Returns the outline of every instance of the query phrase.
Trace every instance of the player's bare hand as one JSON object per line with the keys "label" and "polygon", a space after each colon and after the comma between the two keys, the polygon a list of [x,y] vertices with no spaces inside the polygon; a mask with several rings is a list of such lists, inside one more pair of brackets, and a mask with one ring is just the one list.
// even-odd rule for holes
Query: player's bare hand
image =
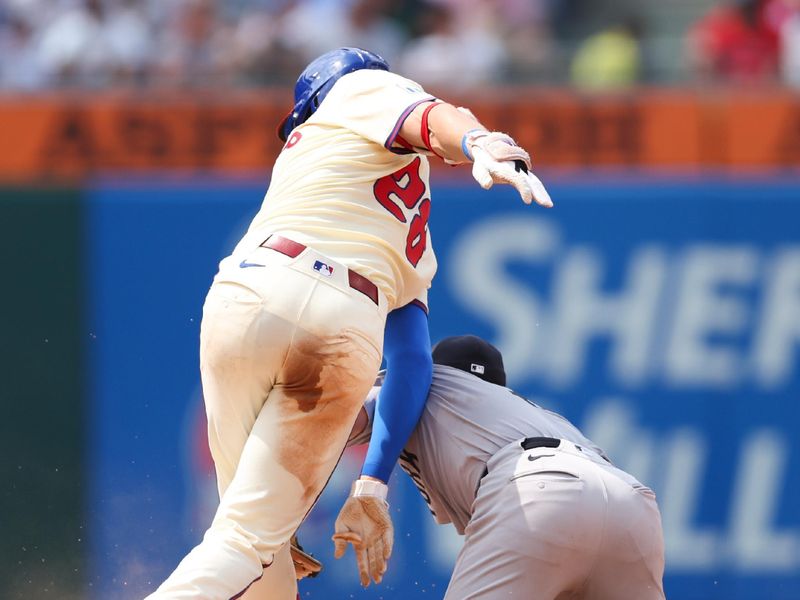
{"label": "player's bare hand", "polygon": [[[393,540],[393,528],[386,501],[379,495],[360,495],[359,482],[355,482],[350,496],[345,503],[336,519],[333,539],[335,547],[335,558],[341,558],[345,553],[348,544],[352,545],[355,552],[361,583],[364,587],[368,586],[371,580],[379,584],[387,568],[387,562],[392,552]],[[385,488],[385,484],[379,484]]]}
{"label": "player's bare hand", "polygon": [[524,203],[529,204],[533,201],[542,206],[549,208],[554,205],[543,184],[531,171],[530,155],[509,136],[503,133],[477,130],[468,133],[463,143],[473,158],[473,176],[482,188],[489,189],[495,183],[512,185],[519,193]]}

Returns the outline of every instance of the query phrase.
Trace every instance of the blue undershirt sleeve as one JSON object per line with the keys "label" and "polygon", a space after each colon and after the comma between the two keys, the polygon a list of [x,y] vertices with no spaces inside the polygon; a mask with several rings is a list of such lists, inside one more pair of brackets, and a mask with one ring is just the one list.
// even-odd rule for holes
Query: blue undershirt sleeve
{"label": "blue undershirt sleeve", "polygon": [[393,311],[387,316],[384,338],[384,357],[386,361],[386,375],[377,400],[372,427],[372,435],[361,474],[387,482],[403,448],[414,429],[423,411],[432,379],[432,360],[427,313],[417,304],[410,304]]}

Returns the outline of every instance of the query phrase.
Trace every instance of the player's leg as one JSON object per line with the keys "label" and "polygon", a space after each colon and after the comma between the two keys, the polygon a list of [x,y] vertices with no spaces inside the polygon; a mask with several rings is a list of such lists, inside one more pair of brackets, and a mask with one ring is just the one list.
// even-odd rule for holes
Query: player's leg
{"label": "player's leg", "polygon": [[[263,297],[257,286],[230,280],[214,283],[208,294],[204,305],[200,345],[201,371],[209,434],[209,444],[214,463],[221,497],[235,474],[241,453],[283,362],[296,327],[290,314],[277,315],[265,310]],[[228,547],[209,530],[203,542],[191,551],[152,597],[157,598],[230,598],[233,594],[217,588],[224,581],[243,581],[238,590],[262,575],[262,565],[255,552]],[[274,280],[276,286],[282,273],[264,269],[260,275],[265,285]]]}
{"label": "player's leg", "polygon": [[661,520],[654,494],[647,488],[633,488],[612,474],[604,474],[608,498],[608,512],[606,529],[596,565],[585,589],[584,600],[604,600],[610,598],[621,600],[661,600],[665,598],[662,581],[664,569],[664,547]]}
{"label": "player's leg", "polygon": [[[271,564],[274,555],[289,538],[320,493],[338,460],[358,411],[379,367],[384,316],[369,299],[314,280],[314,285],[294,303],[294,310],[299,310],[296,328],[271,390],[258,415],[242,450],[234,475],[223,496],[213,523],[201,543],[182,562],[154,597],[161,598],[195,597],[230,598],[240,593],[262,574],[262,567]],[[298,274],[288,270],[280,282],[284,286]],[[257,329],[250,333],[257,338],[262,337]]]}
{"label": "player's leg", "polygon": [[[236,472],[222,499],[213,523],[202,544],[193,550],[198,559],[186,566],[178,579],[203,580],[204,589],[219,589],[210,597],[230,598],[243,590],[242,581],[248,584],[260,575],[260,565],[270,565],[274,554],[295,531],[325,485],[342,452],[350,429],[379,365],[379,354],[345,336],[334,355],[329,355],[317,346],[314,352],[290,352],[287,362],[287,369],[300,369],[300,362],[306,367],[298,373],[314,369],[314,356],[330,361],[311,378],[302,377],[289,384],[276,383],[262,409],[242,452]],[[213,581],[206,577],[206,565],[212,565],[217,574]],[[253,574],[249,579],[240,570],[247,564]],[[220,578],[218,573],[236,573],[235,577]]]}
{"label": "player's leg", "polygon": [[314,317],[328,319],[324,326],[328,335],[347,325],[346,308],[339,314],[334,314],[330,309],[313,306],[325,302],[326,293],[334,309],[343,302],[355,308],[352,318],[361,317],[367,327],[380,330],[379,337],[372,343],[380,345],[384,315],[376,306],[358,292],[348,287],[346,269],[336,269],[339,289],[319,283],[319,279],[286,264],[287,257],[267,248],[259,248],[245,260],[265,265],[263,269],[240,269],[238,259],[226,259],[208,294],[204,305],[200,344],[200,363],[208,424],[209,444],[215,467],[219,494],[223,494],[234,474],[245,442],[266,399],[285,363],[288,349],[294,339],[300,321]]}
{"label": "player's leg", "polygon": [[[200,341],[200,364],[208,427],[209,446],[214,463],[220,498],[232,479],[246,441],[283,363],[296,327],[295,323],[284,317],[264,312],[262,299],[259,293],[238,283],[224,282],[213,284],[204,304]],[[265,280],[271,274],[264,273]]]}
{"label": "player's leg", "polygon": [[291,558],[289,544],[285,544],[276,555],[271,565],[264,569],[261,579],[254,582],[240,598],[244,600],[297,600],[298,589],[293,562]]}
{"label": "player's leg", "polygon": [[342,332],[324,341],[309,332],[298,332],[281,373],[258,417],[242,453],[236,473],[221,502],[214,526],[226,527],[234,520],[248,531],[263,558],[290,538],[321,492],[340,457],[355,418],[371,386],[380,363],[380,355],[359,333]]}
{"label": "player's leg", "polygon": [[520,449],[499,464],[493,464],[481,483],[475,503],[473,516],[466,530],[465,544],[458,558],[445,598],[449,600],[491,600],[508,597],[530,600],[560,600],[573,597],[588,574],[593,557],[600,542],[603,518],[602,491],[598,482],[570,463],[580,459],[565,459],[545,448],[524,452]]}

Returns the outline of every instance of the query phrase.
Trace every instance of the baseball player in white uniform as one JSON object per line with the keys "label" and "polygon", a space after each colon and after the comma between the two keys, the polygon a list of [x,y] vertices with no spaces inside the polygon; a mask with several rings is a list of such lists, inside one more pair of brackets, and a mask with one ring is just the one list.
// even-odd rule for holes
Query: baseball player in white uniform
{"label": "baseball player in white uniform", "polygon": [[336,524],[337,552],[353,544],[363,585],[381,580],[391,553],[392,528],[385,502],[387,479],[424,406],[432,373],[427,319],[427,290],[437,268],[427,224],[431,208],[428,155],[453,163],[473,161],[473,175],[485,189],[498,182],[513,185],[526,203],[552,204],[541,184],[530,172],[529,155],[505,134],[486,131],[472,115],[427,94],[417,83],[390,72],[383,58],[359,48],[341,48],[319,57],[303,71],[295,87],[295,106],[278,130],[286,143],[275,164],[263,205],[231,255],[222,261],[204,305],[200,345],[201,370],[209,433],[220,497],[219,508],[205,536],[150,598],[195,598],[223,600],[240,596],[266,572],[281,573],[279,585],[273,580],[267,598],[295,598],[296,588],[287,542],[321,493],[343,450],[349,432],[384,357],[388,372],[373,423],[373,437],[362,472]]}
{"label": "baseball player in white uniform", "polygon": [[[566,419],[531,402],[506,388],[502,357],[495,347],[475,336],[458,336],[444,339],[433,348],[434,372],[428,400],[417,426],[400,456],[401,467],[410,475],[439,524],[452,523],[465,540],[445,596],[449,600],[517,598],[527,600],[663,600],[664,549],[660,516],[654,493],[629,474],[613,466],[603,452]],[[374,387],[351,433],[350,446],[368,441],[378,388]]]}

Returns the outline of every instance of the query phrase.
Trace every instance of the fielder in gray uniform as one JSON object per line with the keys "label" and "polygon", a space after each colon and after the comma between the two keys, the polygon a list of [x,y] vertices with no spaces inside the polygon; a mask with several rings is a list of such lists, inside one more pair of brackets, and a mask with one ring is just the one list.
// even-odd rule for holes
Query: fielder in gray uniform
{"label": "fielder in gray uniform", "polygon": [[[452,523],[465,540],[445,596],[446,600],[496,599],[511,598],[531,600],[663,600],[664,551],[661,522],[654,492],[617,467],[568,420],[533,403],[506,388],[502,356],[491,344],[471,335],[442,339],[433,349],[434,373],[426,408],[400,459],[401,467],[410,475],[439,524]],[[374,387],[354,427],[349,446],[368,442],[375,402],[380,386]]]}

